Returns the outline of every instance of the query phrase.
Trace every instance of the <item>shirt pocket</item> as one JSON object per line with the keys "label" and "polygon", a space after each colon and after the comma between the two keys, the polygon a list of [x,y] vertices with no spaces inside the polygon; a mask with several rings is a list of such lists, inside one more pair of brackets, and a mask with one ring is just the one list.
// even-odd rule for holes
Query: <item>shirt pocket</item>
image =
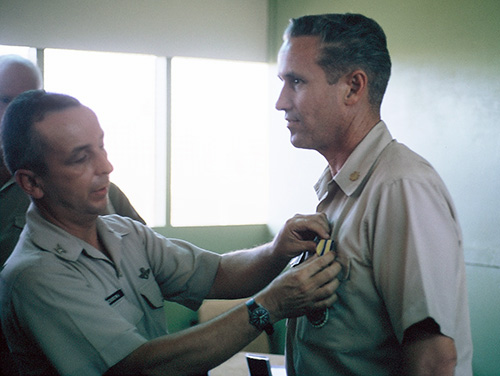
{"label": "shirt pocket", "polygon": [[[140,309],[135,305],[130,302],[123,294],[120,298],[113,302],[108,302],[112,308],[118,312],[125,320],[135,326],[141,321],[144,315],[141,309]],[[117,294],[122,291],[119,290],[113,294]]]}
{"label": "shirt pocket", "polygon": [[[332,349],[341,353],[349,352],[353,347],[353,343],[354,339],[351,333],[346,331],[346,327],[343,320],[344,314],[340,318],[338,309],[345,311],[341,301],[337,301],[332,306],[328,308],[328,318],[324,325],[320,327],[314,327],[305,316],[298,318],[297,321],[296,331],[298,339],[307,347],[314,349]],[[335,259],[342,265],[342,269],[337,277],[340,282],[338,293],[343,294],[339,291],[344,291],[351,287],[349,281],[351,274],[351,258],[344,255],[340,255]]]}

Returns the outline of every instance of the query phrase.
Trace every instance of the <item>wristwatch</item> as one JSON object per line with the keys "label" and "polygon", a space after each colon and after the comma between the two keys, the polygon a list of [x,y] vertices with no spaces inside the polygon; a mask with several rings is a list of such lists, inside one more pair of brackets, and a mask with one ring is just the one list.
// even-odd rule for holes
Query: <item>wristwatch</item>
{"label": "wristwatch", "polygon": [[249,323],[259,330],[264,330],[269,335],[273,334],[274,330],[273,326],[270,321],[270,316],[268,311],[264,307],[260,305],[255,302],[254,298],[250,298],[246,303],[247,308],[249,313]]}

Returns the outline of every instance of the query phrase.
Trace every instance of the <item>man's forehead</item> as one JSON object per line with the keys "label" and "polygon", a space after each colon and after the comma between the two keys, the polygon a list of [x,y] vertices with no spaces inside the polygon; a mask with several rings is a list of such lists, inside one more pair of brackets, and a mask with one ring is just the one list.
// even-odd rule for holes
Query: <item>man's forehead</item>
{"label": "man's forehead", "polygon": [[34,126],[38,133],[42,135],[46,141],[50,140],[55,141],[70,140],[75,141],[93,136],[97,133],[100,135],[103,133],[96,116],[94,112],[87,107],[81,105],[69,107],[65,109],[47,112],[41,121],[35,122]]}
{"label": "man's forehead", "polygon": [[280,49],[279,54],[293,52],[298,53],[296,52],[317,53],[320,45],[320,38],[317,36],[311,36],[307,35],[309,36],[305,36],[291,37],[286,39],[283,43]]}
{"label": "man's forehead", "polygon": [[85,106],[80,104],[76,104],[65,108],[59,109],[50,110],[46,112],[41,120],[35,123],[46,123],[51,125],[60,126],[70,124],[84,124],[88,122],[93,122],[93,120],[97,120],[96,116],[92,110]]}
{"label": "man's forehead", "polygon": [[285,75],[293,73],[297,69],[303,70],[304,69],[310,69],[317,64],[320,42],[318,36],[301,36],[299,37],[293,37],[286,40],[284,42],[280,49],[278,56],[278,67],[280,75]]}

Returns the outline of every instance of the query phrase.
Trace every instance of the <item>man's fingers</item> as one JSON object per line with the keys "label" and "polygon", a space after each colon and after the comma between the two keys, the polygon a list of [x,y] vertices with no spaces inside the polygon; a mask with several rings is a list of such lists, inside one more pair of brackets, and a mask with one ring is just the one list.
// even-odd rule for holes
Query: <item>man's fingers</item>
{"label": "man's fingers", "polygon": [[325,214],[323,213],[317,213],[310,215],[301,215],[297,214],[290,220],[293,222],[292,226],[294,231],[300,239],[305,240],[312,240],[316,236],[318,236],[325,239],[330,237],[330,225]]}
{"label": "man's fingers", "polygon": [[310,215],[296,215],[288,220],[273,240],[273,246],[277,253],[288,258],[292,258],[305,251],[315,252],[316,243],[313,241],[317,237],[324,239],[330,239],[330,225],[324,212]]}
{"label": "man's fingers", "polygon": [[334,257],[333,253],[329,253],[322,256],[313,255],[308,262],[307,268],[308,267],[312,284],[315,288],[310,292],[312,303],[315,308],[322,308],[331,306],[337,299],[335,292],[341,283],[337,277],[342,268],[340,262],[334,261]]}
{"label": "man's fingers", "polygon": [[320,257],[314,254],[310,259],[285,273],[276,279],[265,291],[263,298],[267,308],[278,318],[289,317],[296,317],[302,315],[311,309],[328,307],[334,304],[337,299],[335,292],[339,285],[339,281],[336,277],[342,268],[339,263],[335,261],[333,252]]}
{"label": "man's fingers", "polygon": [[307,260],[301,265],[303,268],[307,268],[311,276],[316,274],[329,266],[334,262],[335,258],[335,252],[329,252],[320,257],[315,253],[309,256]]}
{"label": "man's fingers", "polygon": [[337,299],[336,290],[340,285],[340,281],[336,278],[321,286],[316,293],[318,300],[314,303],[317,303],[324,307],[328,307],[332,305]]}

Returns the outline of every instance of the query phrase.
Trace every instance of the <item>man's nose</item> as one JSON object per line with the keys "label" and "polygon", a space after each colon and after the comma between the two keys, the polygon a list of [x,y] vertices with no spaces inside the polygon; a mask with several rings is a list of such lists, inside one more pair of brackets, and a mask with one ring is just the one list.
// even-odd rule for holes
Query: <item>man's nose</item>
{"label": "man's nose", "polygon": [[278,111],[285,111],[289,109],[290,107],[290,102],[285,92],[285,90],[284,86],[280,92],[280,93],[276,102],[275,107]]}
{"label": "man's nose", "polygon": [[99,171],[99,174],[109,174],[114,170],[113,166],[107,157],[107,152],[103,149],[99,156],[97,164],[97,171]]}

